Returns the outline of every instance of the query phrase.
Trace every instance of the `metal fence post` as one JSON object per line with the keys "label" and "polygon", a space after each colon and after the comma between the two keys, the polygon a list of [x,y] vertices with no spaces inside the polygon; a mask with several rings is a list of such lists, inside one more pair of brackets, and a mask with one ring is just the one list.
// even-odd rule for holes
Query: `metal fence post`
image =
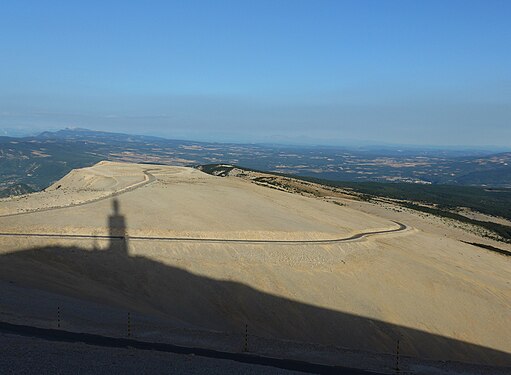
{"label": "metal fence post", "polygon": [[128,312],[127,317],[127,336],[130,337],[131,337],[131,316],[130,312]]}
{"label": "metal fence post", "polygon": [[395,369],[397,375],[398,374],[400,373],[399,363],[399,361],[400,351],[399,353],[400,347],[400,341],[398,338],[397,342],[396,351],[396,365]]}
{"label": "metal fence post", "polygon": [[245,339],[244,348],[244,352],[248,352],[248,324],[245,324]]}

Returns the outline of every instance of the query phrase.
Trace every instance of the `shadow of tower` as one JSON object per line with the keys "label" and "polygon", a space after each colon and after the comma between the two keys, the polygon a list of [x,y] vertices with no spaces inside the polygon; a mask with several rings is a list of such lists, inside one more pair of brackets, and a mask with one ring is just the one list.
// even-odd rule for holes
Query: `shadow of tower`
{"label": "shadow of tower", "polygon": [[119,202],[117,198],[114,198],[112,202],[112,207],[113,213],[108,217],[108,221],[110,241],[108,251],[121,255],[128,256],[128,240],[126,232],[126,220],[124,216],[120,212]]}

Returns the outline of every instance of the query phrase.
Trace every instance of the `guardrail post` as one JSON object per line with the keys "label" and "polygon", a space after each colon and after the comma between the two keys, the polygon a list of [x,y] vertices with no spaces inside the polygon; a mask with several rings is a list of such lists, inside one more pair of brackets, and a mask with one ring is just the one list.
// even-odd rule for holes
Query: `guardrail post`
{"label": "guardrail post", "polygon": [[397,375],[398,374],[400,373],[399,361],[400,352],[400,341],[401,340],[397,339],[396,354],[396,365],[395,369]]}
{"label": "guardrail post", "polygon": [[131,316],[130,312],[128,312],[127,317],[127,336],[130,337],[131,337],[132,334],[131,329]]}
{"label": "guardrail post", "polygon": [[248,352],[248,324],[245,324],[245,335],[244,348],[244,352]]}

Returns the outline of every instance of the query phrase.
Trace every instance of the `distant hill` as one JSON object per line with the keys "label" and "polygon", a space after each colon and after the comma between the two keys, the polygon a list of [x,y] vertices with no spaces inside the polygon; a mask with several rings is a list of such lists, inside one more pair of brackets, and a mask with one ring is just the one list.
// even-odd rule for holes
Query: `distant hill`
{"label": "distant hill", "polygon": [[147,136],[95,131],[81,128],[68,128],[54,132],[44,132],[36,136],[17,138],[0,136],[0,196],[43,189],[75,168],[89,166],[101,160],[111,160],[179,165],[195,165],[221,163],[235,164],[259,170],[338,181],[468,185],[501,188],[511,187],[511,153],[490,154],[475,150],[442,150],[395,147],[366,147],[298,146],[199,142],[183,140],[176,140]]}
{"label": "distant hill", "polygon": [[114,142],[130,142],[153,141],[170,141],[163,138],[150,136],[134,135],[119,133],[97,131],[81,128],[67,128],[58,131],[52,132],[47,131],[42,133],[37,136],[38,139],[51,139],[74,140],[102,140]]}

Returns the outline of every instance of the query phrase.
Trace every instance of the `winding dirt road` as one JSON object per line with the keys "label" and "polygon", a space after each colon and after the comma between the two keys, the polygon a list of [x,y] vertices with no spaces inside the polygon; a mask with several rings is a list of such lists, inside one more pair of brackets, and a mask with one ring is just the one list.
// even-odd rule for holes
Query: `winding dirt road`
{"label": "winding dirt road", "polygon": [[149,184],[156,181],[156,177],[149,172],[155,169],[148,169],[143,171],[145,176],[144,181],[133,184],[122,189],[97,198],[82,202],[78,203],[73,203],[68,205],[60,206],[56,206],[31,210],[25,212],[21,212],[9,214],[0,215],[0,218],[4,217],[8,217],[24,215],[41,212],[45,212],[53,210],[70,208],[82,206],[94,203],[114,197],[128,192]]}
{"label": "winding dirt road", "polygon": [[[291,244],[295,245],[306,244],[330,244],[355,241],[362,239],[369,236],[400,232],[409,229],[405,224],[394,221],[398,226],[397,228],[383,230],[362,232],[345,238],[329,239],[303,240],[281,240],[259,239],[233,239],[211,238],[187,237],[162,237],[140,236],[132,236],[126,237],[131,241],[152,241],[195,242],[226,243],[274,244]],[[31,211],[0,215],[0,218],[24,215],[34,213],[45,212],[53,210],[70,208],[82,206],[105,200],[131,191],[156,181],[156,177],[149,172],[156,169],[147,169],[143,171],[145,177],[144,181],[132,185],[101,197],[78,203],[75,203],[63,206],[57,206],[32,210]],[[99,239],[124,240],[123,236],[99,235],[81,235],[49,233],[0,233],[0,237],[29,237],[75,239]]]}
{"label": "winding dirt road", "polygon": [[[247,239],[228,239],[181,237],[162,237],[140,236],[131,236],[125,237],[131,241],[161,241],[184,242],[199,242],[222,243],[238,243],[261,244],[292,244],[296,245],[305,244],[331,244],[355,241],[370,236],[406,231],[409,227],[402,223],[393,222],[399,226],[393,229],[363,232],[348,237],[335,239],[299,240],[271,240],[259,239],[255,240]],[[81,235],[65,234],[43,233],[0,233],[0,237],[29,237],[75,239],[98,239],[123,240],[126,238],[122,236],[98,235]]]}

